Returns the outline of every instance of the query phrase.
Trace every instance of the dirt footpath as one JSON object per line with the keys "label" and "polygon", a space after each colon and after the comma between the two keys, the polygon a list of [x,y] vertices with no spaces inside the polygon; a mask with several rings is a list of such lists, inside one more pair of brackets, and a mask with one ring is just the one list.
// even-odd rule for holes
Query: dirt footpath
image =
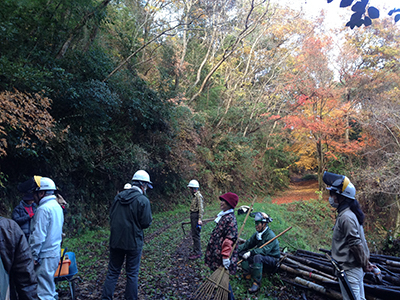
{"label": "dirt footpath", "polygon": [[277,193],[277,195],[273,197],[272,202],[273,203],[281,204],[294,202],[295,201],[305,201],[319,198],[315,191],[318,191],[318,180],[309,180],[305,181],[297,179],[293,179],[289,186],[287,190],[283,192]]}

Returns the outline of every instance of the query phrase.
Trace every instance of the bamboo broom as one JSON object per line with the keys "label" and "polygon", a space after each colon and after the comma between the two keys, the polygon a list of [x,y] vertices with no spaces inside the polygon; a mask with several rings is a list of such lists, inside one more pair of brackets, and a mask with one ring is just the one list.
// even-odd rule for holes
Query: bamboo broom
{"label": "bamboo broom", "polygon": [[[229,293],[229,272],[224,266],[220,266],[218,269],[213,272],[210,277],[206,278],[207,280],[199,287],[195,293],[194,299],[209,300],[213,294],[215,289],[217,290],[213,300],[227,300]],[[253,201],[247,213],[243,223],[238,234],[238,238],[235,243],[228,258],[230,259],[235,249],[240,236],[244,228],[245,224],[255,202],[257,197],[254,197]]]}

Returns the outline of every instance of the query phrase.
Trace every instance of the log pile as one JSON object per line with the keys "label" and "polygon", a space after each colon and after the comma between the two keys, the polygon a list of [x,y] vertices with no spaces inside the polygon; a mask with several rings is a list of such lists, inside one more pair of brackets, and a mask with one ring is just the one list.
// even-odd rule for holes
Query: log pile
{"label": "log pile", "polygon": [[[283,276],[282,280],[295,286],[316,291],[331,299],[342,299],[339,284],[331,262],[327,259],[324,252],[328,251],[321,249],[322,253],[316,253],[304,250],[297,250],[294,254],[286,253],[281,253],[281,259],[279,263],[279,272],[287,274],[289,276]],[[388,256],[376,254],[370,254],[370,261],[374,264],[381,270],[381,274],[377,275],[373,273],[366,273],[364,279],[364,288],[367,299],[400,299],[400,257]]]}

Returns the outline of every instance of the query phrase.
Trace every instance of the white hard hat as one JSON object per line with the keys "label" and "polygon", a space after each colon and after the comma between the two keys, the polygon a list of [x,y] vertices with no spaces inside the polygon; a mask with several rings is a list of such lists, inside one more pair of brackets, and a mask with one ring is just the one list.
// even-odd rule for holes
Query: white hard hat
{"label": "white hard hat", "polygon": [[139,170],[133,175],[132,180],[133,181],[137,181],[146,182],[150,188],[153,188],[151,184],[150,177],[148,173],[146,171],[142,170]]}
{"label": "white hard hat", "polygon": [[38,185],[38,186],[36,189],[36,191],[52,191],[57,190],[57,189],[53,180],[49,178],[36,176],[35,179],[35,180]]}
{"label": "white hard hat", "polygon": [[124,189],[131,189],[131,187],[132,187],[130,183],[127,183],[124,185]]}
{"label": "white hard hat", "polygon": [[199,182],[196,180],[191,180],[188,185],[187,187],[198,188],[199,188]]}
{"label": "white hard hat", "polygon": [[255,213],[255,222],[256,222],[260,221],[264,223],[268,223],[272,222],[273,218],[272,220],[266,213],[262,212],[259,212]]}

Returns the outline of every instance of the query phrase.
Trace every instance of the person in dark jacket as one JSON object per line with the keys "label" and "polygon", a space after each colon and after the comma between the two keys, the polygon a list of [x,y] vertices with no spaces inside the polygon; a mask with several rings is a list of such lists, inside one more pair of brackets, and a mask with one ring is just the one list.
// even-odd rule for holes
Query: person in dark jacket
{"label": "person in dark jacket", "polygon": [[26,237],[29,242],[29,237],[31,233],[31,229],[30,227],[31,221],[35,213],[36,213],[37,207],[36,203],[34,203],[33,193],[29,192],[27,192],[23,197],[23,198],[20,202],[14,209],[12,215],[12,219],[20,226]]}
{"label": "person in dark jacket", "polygon": [[272,220],[267,214],[258,211],[255,215],[255,224],[256,232],[243,244],[239,246],[239,254],[244,260],[241,265],[244,273],[242,277],[253,280],[253,285],[247,290],[251,293],[257,292],[260,288],[263,271],[264,268],[271,272],[273,272],[280,257],[279,241],[276,239],[265,247],[259,248],[270,240],[275,237],[275,233],[270,229],[268,225]]}
{"label": "person in dark jacket", "polygon": [[[29,245],[21,229],[15,221],[1,217],[0,218],[0,256],[5,270],[9,276],[10,288],[10,300],[19,299],[38,299],[37,292],[37,277],[34,268],[34,264]],[[6,287],[0,286],[0,289]]]}
{"label": "person in dark jacket", "polygon": [[[237,247],[233,248],[238,238],[237,222],[235,217],[234,210],[238,202],[238,196],[233,193],[229,192],[219,197],[221,211],[215,220],[216,226],[213,230],[206,250],[205,259],[205,264],[214,272],[218,267],[223,266],[228,270],[231,275],[236,275],[238,256]],[[229,291],[228,300],[234,300],[233,292],[230,283],[229,285]],[[232,256],[229,255],[232,251]]]}
{"label": "person in dark jacket", "polygon": [[102,299],[107,300],[112,299],[114,292],[124,260],[126,260],[126,271],[127,281],[125,291],[125,299],[129,300],[138,299],[138,277],[144,237],[143,229],[147,228],[151,225],[152,217],[150,202],[145,195],[147,188],[152,188],[150,178],[147,172],[143,170],[139,170],[134,175],[132,179],[132,187],[117,194],[112,205],[110,215],[110,254],[109,265],[106,279],[103,288]]}

